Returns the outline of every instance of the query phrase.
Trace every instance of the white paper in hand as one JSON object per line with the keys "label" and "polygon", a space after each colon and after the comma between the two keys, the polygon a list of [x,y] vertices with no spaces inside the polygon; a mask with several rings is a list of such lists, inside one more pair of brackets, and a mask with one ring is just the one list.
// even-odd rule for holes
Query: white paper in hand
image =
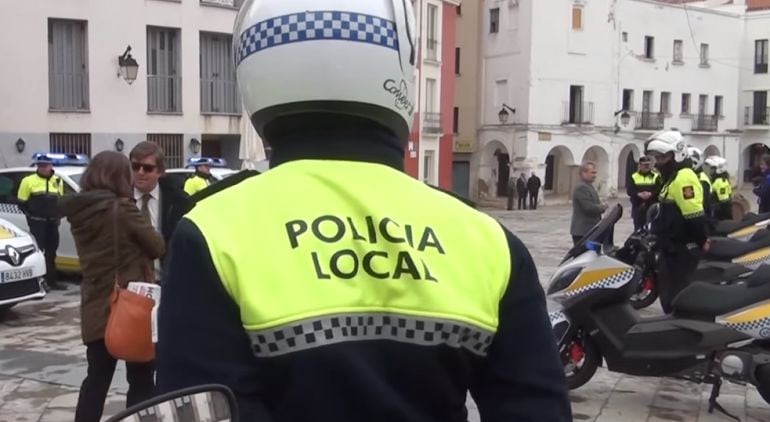
{"label": "white paper in hand", "polygon": [[153,343],[157,343],[157,312],[161,296],[161,286],[156,284],[143,282],[129,282],[127,288],[130,291],[147,297],[151,299],[155,302],[151,313],[151,330]]}

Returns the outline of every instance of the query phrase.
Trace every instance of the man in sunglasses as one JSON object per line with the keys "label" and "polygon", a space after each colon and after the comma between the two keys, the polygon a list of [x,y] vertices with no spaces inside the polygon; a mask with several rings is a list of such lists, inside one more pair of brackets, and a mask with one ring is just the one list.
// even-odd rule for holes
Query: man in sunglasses
{"label": "man in sunglasses", "polygon": [[[134,188],[134,195],[138,207],[147,220],[151,222],[154,228],[162,234],[167,245],[178,222],[193,206],[191,199],[181,188],[173,184],[170,180],[163,177],[165,170],[165,156],[161,147],[155,143],[144,141],[136,145],[129,154],[132,168]],[[155,265],[156,279],[162,280],[159,261]]]}

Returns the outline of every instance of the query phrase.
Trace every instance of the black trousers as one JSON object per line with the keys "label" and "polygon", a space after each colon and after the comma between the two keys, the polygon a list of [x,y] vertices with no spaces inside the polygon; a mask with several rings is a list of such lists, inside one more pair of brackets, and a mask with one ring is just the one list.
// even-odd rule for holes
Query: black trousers
{"label": "black trousers", "polygon": [[[117,363],[116,359],[109,354],[103,339],[86,344],[88,366],[87,375],[81,386],[76,411],[75,422],[99,422],[103,413],[104,405]],[[151,398],[156,394],[154,378],[154,363],[134,363],[126,362],[127,379],[129,386],[126,407],[130,407]]]}
{"label": "black trousers", "polygon": [[537,209],[538,196],[538,192],[530,193],[532,192],[529,193],[530,209],[533,210]]}
{"label": "black trousers", "polygon": [[684,247],[678,247],[673,250],[669,250],[660,254],[658,265],[658,282],[657,286],[661,304],[664,313],[669,314],[673,311],[672,304],[677,295],[688,285],[693,274],[697,266],[699,258],[696,254],[690,252]]}
{"label": "black trousers", "polygon": [[46,282],[52,286],[57,284],[58,280],[55,262],[57,250],[59,245],[59,225],[57,221],[44,221],[28,219],[28,223],[31,233],[44,253],[46,265]]}
{"label": "black trousers", "polygon": [[518,208],[519,210],[523,209],[527,209],[527,194],[525,193],[519,193],[518,200]]}

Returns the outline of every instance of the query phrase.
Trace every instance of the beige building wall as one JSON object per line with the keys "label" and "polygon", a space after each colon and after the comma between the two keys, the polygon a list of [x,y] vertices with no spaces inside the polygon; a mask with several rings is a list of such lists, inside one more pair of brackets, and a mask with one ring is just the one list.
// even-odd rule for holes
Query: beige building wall
{"label": "beige building wall", "polygon": [[478,174],[471,156],[478,150],[478,138],[480,93],[481,47],[480,30],[483,2],[477,0],[463,1],[458,10],[457,23],[457,47],[459,51],[459,72],[456,76],[455,83],[455,103],[457,119],[453,147],[454,156],[453,169],[455,192],[473,199],[478,198],[478,183],[471,175]]}

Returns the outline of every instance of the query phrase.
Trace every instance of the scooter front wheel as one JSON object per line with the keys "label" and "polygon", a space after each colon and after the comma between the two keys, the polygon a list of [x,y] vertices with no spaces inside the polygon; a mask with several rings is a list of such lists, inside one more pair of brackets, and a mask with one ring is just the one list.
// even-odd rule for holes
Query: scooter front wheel
{"label": "scooter front wheel", "polygon": [[574,390],[584,385],[592,378],[601,362],[601,356],[598,350],[591,340],[586,338],[582,335],[577,335],[570,341],[564,342],[560,353],[564,367],[566,382],[569,389]]}

